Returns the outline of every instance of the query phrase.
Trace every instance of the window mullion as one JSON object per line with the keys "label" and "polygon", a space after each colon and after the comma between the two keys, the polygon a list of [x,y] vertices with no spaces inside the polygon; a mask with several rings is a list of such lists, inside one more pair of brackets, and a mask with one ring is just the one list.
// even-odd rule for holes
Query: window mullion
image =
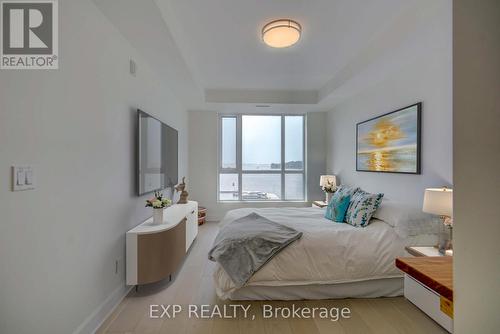
{"label": "window mullion", "polygon": [[237,162],[238,182],[238,193],[239,201],[243,201],[242,192],[242,116],[238,114],[237,118],[236,133],[237,143],[236,148],[237,146]]}
{"label": "window mullion", "polygon": [[302,159],[303,185],[303,197],[304,201],[307,201],[308,197],[307,192],[307,179],[306,175],[307,169],[307,147],[306,149],[307,139],[306,141],[307,132],[306,117],[302,115],[302,127],[303,125],[302,133],[303,137],[302,144]]}
{"label": "window mullion", "polygon": [[285,116],[281,114],[281,197],[280,195],[281,200],[285,200],[285,172],[284,174],[285,168]]}
{"label": "window mullion", "polygon": [[222,169],[222,146],[223,142],[222,137],[222,118],[220,115],[218,118],[218,127],[217,140],[218,148],[217,157],[218,161],[217,178],[217,198],[220,202],[221,198],[220,194],[221,186],[221,182],[220,177]]}

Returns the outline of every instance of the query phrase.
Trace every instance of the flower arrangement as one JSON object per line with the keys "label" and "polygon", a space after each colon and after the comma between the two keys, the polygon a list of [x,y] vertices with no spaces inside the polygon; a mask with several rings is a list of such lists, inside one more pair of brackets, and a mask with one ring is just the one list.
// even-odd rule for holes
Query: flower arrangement
{"label": "flower arrangement", "polygon": [[322,190],[326,193],[334,193],[337,189],[337,187],[334,182],[328,180],[326,185],[322,186]]}
{"label": "flower arrangement", "polygon": [[162,193],[158,191],[155,191],[154,196],[153,198],[146,200],[146,207],[151,207],[154,209],[162,209],[167,207],[171,205],[173,201],[165,197],[164,198]]}

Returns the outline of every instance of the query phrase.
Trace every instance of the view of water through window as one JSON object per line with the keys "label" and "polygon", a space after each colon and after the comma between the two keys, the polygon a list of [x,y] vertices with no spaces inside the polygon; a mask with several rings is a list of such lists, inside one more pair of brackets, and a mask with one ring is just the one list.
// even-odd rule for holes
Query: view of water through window
{"label": "view of water through window", "polygon": [[[225,201],[238,200],[304,200],[304,116],[272,115],[240,115],[241,126],[240,133],[238,133],[238,116],[221,116],[221,157],[219,179],[219,200]],[[238,152],[242,152],[240,166],[238,166]],[[240,147],[238,147],[238,135],[241,139]]]}

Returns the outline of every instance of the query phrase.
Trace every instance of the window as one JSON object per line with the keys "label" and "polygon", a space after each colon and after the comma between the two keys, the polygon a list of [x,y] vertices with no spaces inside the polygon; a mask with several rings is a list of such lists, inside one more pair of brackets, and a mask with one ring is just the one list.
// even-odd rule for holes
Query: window
{"label": "window", "polygon": [[219,138],[219,160],[218,197],[219,201],[305,201],[305,116],[301,115],[221,115],[219,122],[220,129]]}

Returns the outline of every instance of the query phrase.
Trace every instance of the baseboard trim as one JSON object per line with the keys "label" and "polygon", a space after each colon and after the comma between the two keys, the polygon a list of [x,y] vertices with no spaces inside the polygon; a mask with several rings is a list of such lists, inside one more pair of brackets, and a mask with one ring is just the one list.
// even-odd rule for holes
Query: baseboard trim
{"label": "baseboard trim", "polygon": [[223,218],[221,217],[216,216],[208,215],[207,214],[206,221],[215,222],[217,222],[221,220]]}
{"label": "baseboard trim", "polygon": [[95,309],[73,333],[74,334],[94,334],[104,322],[112,313],[130,291],[133,287],[124,285],[116,288],[103,302],[99,307]]}

